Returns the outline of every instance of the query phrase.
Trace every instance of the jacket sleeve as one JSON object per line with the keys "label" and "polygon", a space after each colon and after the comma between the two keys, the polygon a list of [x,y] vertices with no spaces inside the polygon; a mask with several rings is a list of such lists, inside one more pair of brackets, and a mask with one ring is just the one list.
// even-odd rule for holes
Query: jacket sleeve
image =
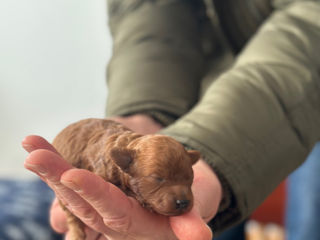
{"label": "jacket sleeve", "polygon": [[285,177],[302,163],[313,146],[320,138],[320,17],[320,2],[303,1],[293,3],[275,11],[270,18],[266,21],[239,56],[234,66],[212,83],[198,104],[187,114],[161,132],[175,138],[190,148],[197,149],[201,151],[205,160],[211,165],[220,178],[225,191],[224,202],[217,215],[210,223],[216,233],[233,224],[247,217]]}
{"label": "jacket sleeve", "polygon": [[108,0],[109,23],[113,40],[113,55],[108,67],[107,80],[108,85],[107,116],[118,115],[127,115],[135,113],[147,113],[154,117],[160,122],[166,125],[188,111],[198,99],[199,81],[203,72],[203,65],[204,59],[199,30],[200,20],[198,12],[201,7],[199,1],[185,0],[156,0],[152,1],[142,0]]}

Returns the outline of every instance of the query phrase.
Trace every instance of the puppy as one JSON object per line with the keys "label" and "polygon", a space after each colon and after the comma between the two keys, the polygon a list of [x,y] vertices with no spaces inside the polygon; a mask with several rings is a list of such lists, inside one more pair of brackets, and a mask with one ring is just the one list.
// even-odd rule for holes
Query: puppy
{"label": "puppy", "polygon": [[[125,127],[121,124],[110,120],[100,119],[85,119],[70,125],[60,132],[53,141],[53,145],[63,158],[77,168],[87,169],[100,176],[107,181],[112,183],[121,189],[124,193],[137,199],[142,206],[154,212],[168,216],[180,215],[190,210],[193,204],[193,196],[191,190],[193,175],[192,165],[200,158],[200,152],[192,150],[186,151],[182,145],[172,138],[162,135],[142,135],[134,132]],[[83,229],[83,223],[73,215],[64,207],[67,214],[67,218],[69,230],[74,239],[81,240],[86,238]]]}

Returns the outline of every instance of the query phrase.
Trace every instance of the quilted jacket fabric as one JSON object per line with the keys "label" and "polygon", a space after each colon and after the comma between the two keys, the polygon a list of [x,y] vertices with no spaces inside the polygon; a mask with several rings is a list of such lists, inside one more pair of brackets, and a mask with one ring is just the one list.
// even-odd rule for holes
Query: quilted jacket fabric
{"label": "quilted jacket fabric", "polygon": [[219,176],[224,188],[224,200],[217,215],[210,223],[216,233],[247,217],[284,178],[302,163],[314,145],[320,138],[320,1],[279,0],[271,2],[273,10],[246,43],[239,54],[235,56],[231,50],[214,11],[209,1],[175,0],[109,0],[109,22],[114,44],[113,55],[108,67],[107,81],[109,89],[107,107],[107,116],[141,113],[149,114],[167,127],[161,132],[177,139],[187,147],[199,150],[205,159]]}

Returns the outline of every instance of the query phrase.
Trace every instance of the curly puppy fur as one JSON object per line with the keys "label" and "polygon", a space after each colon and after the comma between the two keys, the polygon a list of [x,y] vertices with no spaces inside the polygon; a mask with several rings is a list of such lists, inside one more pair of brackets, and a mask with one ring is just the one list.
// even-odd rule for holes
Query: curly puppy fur
{"label": "curly puppy fur", "polygon": [[[88,169],[101,177],[119,187],[122,191],[138,200],[142,206],[152,211],[163,215],[172,216],[182,214],[190,210],[193,204],[193,198],[191,190],[191,186],[193,179],[192,165],[200,158],[200,152],[192,150],[186,151],[182,145],[172,138],[162,135],[142,135],[134,132],[120,124],[110,120],[100,119],[85,119],[70,125],[60,132],[54,140],[53,145],[63,158],[77,168]],[[81,240],[85,239],[85,235],[82,222],[64,207],[67,214],[68,227],[73,239]]]}

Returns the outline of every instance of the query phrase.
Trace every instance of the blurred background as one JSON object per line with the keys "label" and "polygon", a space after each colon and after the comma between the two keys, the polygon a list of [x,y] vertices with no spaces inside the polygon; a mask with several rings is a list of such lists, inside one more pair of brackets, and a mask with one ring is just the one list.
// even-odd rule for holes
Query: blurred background
{"label": "blurred background", "polygon": [[105,82],[106,66],[111,54],[111,41],[108,30],[106,1],[74,0],[27,0],[0,0],[0,119],[0,177],[30,178],[34,175],[23,169],[23,163],[27,154],[22,148],[20,143],[25,136],[31,134],[42,135],[51,142],[57,133],[69,123],[88,117],[104,117],[105,101],[107,92]]}

